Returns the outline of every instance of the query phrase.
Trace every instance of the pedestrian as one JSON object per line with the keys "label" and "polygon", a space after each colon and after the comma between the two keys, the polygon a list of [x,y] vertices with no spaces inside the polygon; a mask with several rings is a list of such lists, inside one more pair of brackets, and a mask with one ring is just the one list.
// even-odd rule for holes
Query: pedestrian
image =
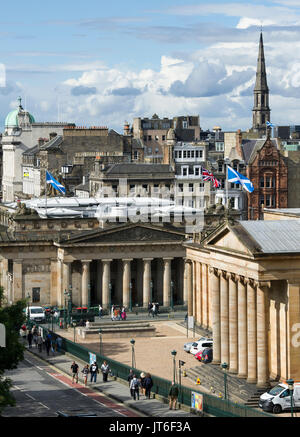
{"label": "pedestrian", "polygon": [[90,381],[91,383],[94,382],[96,383],[97,381],[97,374],[99,373],[99,369],[97,364],[95,360],[94,363],[91,364],[90,369],[91,378]]}
{"label": "pedestrian", "polygon": [[79,367],[78,365],[74,360],[71,366],[72,374],[72,385],[74,382],[74,378],[77,384],[78,382],[78,373]]}
{"label": "pedestrian", "polygon": [[103,382],[107,382],[107,380],[109,372],[109,366],[105,360],[101,366],[101,370],[103,375]]}
{"label": "pedestrian", "polygon": [[57,351],[58,352],[62,351],[61,350],[62,344],[62,339],[59,335],[56,339]]}
{"label": "pedestrian", "polygon": [[171,411],[174,406],[174,410],[176,410],[176,406],[178,397],[179,391],[177,384],[176,385],[173,381],[169,391],[169,408]]}
{"label": "pedestrian", "polygon": [[125,321],[127,316],[126,313],[125,307],[123,307],[122,310],[121,314],[121,318],[124,322]]}
{"label": "pedestrian", "polygon": [[27,337],[29,348],[33,347],[32,346],[33,335],[32,332],[29,331],[28,335],[27,336]]}
{"label": "pedestrian", "polygon": [[158,316],[159,312],[159,303],[156,303],[156,316]]}
{"label": "pedestrian", "polygon": [[85,324],[85,326],[88,330],[90,326],[90,323],[88,319]]}
{"label": "pedestrian", "polygon": [[89,364],[86,364],[83,369],[82,371],[83,375],[83,377],[84,385],[87,386],[87,380],[89,372]]}
{"label": "pedestrian", "polygon": [[33,336],[33,341],[35,345],[36,349],[38,346],[37,340],[38,336],[38,332],[36,326],[34,325],[31,332],[32,332]]}
{"label": "pedestrian", "polygon": [[148,307],[148,316],[150,317],[152,313],[152,304],[153,303],[149,302]]}
{"label": "pedestrian", "polygon": [[140,379],[141,393],[143,395],[145,395],[145,374],[143,371],[140,375]]}
{"label": "pedestrian", "polygon": [[51,338],[50,343],[51,341],[51,351],[54,356],[55,354],[55,350],[56,342],[54,338]]}
{"label": "pedestrian", "polygon": [[45,340],[45,344],[47,355],[48,357],[49,355],[49,353],[51,345],[51,341],[49,337],[47,336]]}
{"label": "pedestrian", "polygon": [[156,305],[154,302],[152,305],[152,313],[153,319],[155,317],[156,313]]}
{"label": "pedestrian", "polygon": [[144,379],[145,389],[145,394],[146,398],[150,399],[151,391],[151,389],[153,385],[153,382],[150,373],[146,373],[145,380]]}
{"label": "pedestrian", "polygon": [[135,374],[134,374],[132,379],[130,383],[130,389],[131,395],[134,400],[136,400],[136,397],[139,401],[139,389],[140,383]]}
{"label": "pedestrian", "polygon": [[41,354],[42,351],[43,341],[43,339],[40,334],[38,334],[37,339],[38,350]]}
{"label": "pedestrian", "polygon": [[103,309],[100,303],[99,306],[99,318],[102,318],[103,314]]}
{"label": "pedestrian", "polygon": [[133,371],[134,370],[130,369],[129,374],[127,378],[129,384],[129,388],[130,386],[131,381],[133,378],[133,374],[134,376]]}
{"label": "pedestrian", "polygon": [[116,306],[112,305],[111,310],[111,320],[114,321],[114,315],[115,307]]}
{"label": "pedestrian", "polygon": [[120,309],[116,308],[115,308],[114,312],[114,316],[115,320],[121,321],[120,320]]}

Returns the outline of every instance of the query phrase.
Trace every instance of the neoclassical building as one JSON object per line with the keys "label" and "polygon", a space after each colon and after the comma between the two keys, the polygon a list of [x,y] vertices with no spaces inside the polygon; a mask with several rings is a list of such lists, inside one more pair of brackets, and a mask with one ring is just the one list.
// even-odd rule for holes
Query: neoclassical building
{"label": "neoclassical building", "polygon": [[233,223],[226,222],[200,242],[196,240],[185,243],[187,264],[188,312],[195,317],[197,324],[213,331],[214,347],[214,363],[229,363],[229,371],[245,378],[250,382],[263,387],[267,385],[270,379],[300,379],[300,224],[300,220],[273,220],[268,221],[241,221]]}

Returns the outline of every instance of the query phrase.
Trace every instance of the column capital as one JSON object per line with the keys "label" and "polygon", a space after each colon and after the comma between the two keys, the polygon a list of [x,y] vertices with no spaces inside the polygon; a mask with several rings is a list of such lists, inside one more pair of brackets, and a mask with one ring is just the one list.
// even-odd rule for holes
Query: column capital
{"label": "column capital", "polygon": [[229,279],[233,281],[233,282],[237,282],[239,279],[239,275],[238,275],[234,273],[230,273],[230,275],[229,273],[230,277]]}
{"label": "column capital", "polygon": [[130,260],[130,258],[126,259],[128,258],[124,259],[121,260],[125,263],[126,262],[127,263],[133,261],[132,257]]}
{"label": "column capital", "polygon": [[271,281],[258,281],[257,284],[258,287],[261,288],[271,288]]}
{"label": "column capital", "polygon": [[225,280],[229,279],[231,274],[229,272],[222,270],[221,271],[220,276],[221,276],[225,279],[227,279]]}
{"label": "column capital", "polygon": [[[90,263],[93,261],[91,260],[81,260],[82,263]],[[65,262],[64,260],[63,262]]]}
{"label": "column capital", "polygon": [[154,258],[142,258],[143,261],[147,261],[151,262]]}
{"label": "column capital", "polygon": [[163,257],[163,259],[162,257],[163,261],[171,261],[175,258],[171,257]]}
{"label": "column capital", "polygon": [[113,261],[113,259],[102,259],[98,260],[101,261],[105,263],[108,263]]}
{"label": "column capital", "polygon": [[216,276],[220,276],[221,272],[220,270],[214,267],[211,267],[210,265],[209,269],[209,273],[214,275]]}

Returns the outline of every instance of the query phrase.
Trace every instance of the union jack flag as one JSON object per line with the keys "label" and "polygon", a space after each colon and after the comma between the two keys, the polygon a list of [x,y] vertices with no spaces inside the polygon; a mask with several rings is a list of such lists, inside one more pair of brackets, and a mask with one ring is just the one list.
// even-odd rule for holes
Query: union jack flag
{"label": "union jack flag", "polygon": [[202,177],[203,181],[212,181],[215,188],[219,188],[221,185],[221,183],[215,178],[213,174],[206,169],[204,168],[202,168]]}

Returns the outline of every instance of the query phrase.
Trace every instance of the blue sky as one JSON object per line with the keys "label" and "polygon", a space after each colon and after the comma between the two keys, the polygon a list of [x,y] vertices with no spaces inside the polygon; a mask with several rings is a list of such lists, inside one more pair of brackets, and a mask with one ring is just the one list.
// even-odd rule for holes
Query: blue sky
{"label": "blue sky", "polygon": [[200,115],[201,128],[208,129],[218,124],[225,130],[245,129],[251,127],[252,93],[254,82],[260,26],[263,28],[272,120],[276,124],[300,124],[299,102],[300,92],[300,6],[299,0],[229,1],[201,1],[153,0],[149,2],[133,0],[121,1],[85,0],[53,0],[49,2],[16,0],[1,6],[0,31],[1,38],[0,61],[5,67],[6,77],[5,86],[0,87],[0,122],[2,126],[7,113],[17,105],[17,98],[20,94],[37,121],[62,121],[75,122],[80,125],[106,125],[121,132],[124,120],[132,121],[134,117],[152,116],[156,111],[161,117],[189,114]]}

